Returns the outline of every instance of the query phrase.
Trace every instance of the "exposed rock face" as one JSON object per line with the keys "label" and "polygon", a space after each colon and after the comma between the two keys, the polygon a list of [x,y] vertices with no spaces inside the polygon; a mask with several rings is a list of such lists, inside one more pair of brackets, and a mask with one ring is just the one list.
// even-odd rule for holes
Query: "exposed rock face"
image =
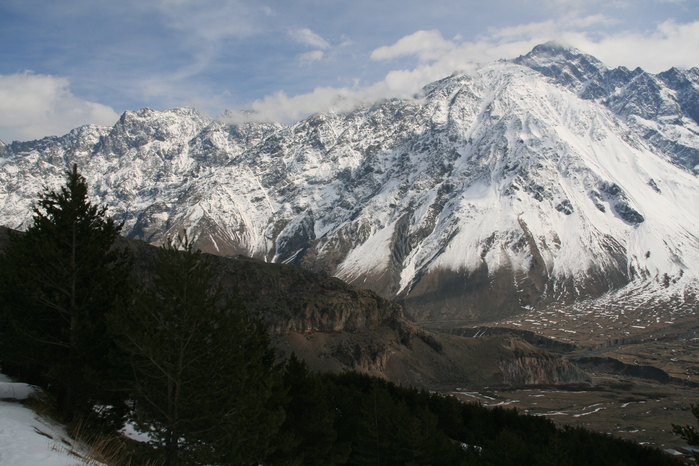
{"label": "exposed rock face", "polygon": [[[406,342],[421,331],[405,320],[400,305],[388,300],[369,290],[355,288],[335,278],[322,275],[294,266],[283,264],[272,264],[241,256],[226,258],[214,255],[207,255],[225,290],[233,290],[245,304],[248,311],[263,316],[272,334],[328,332],[355,332],[364,329],[374,329],[380,326],[387,326],[405,334]],[[143,274],[148,274],[157,249],[140,241],[123,240],[123,244],[127,245],[134,253],[137,268]],[[4,236],[0,234],[0,246]]]}
{"label": "exposed rock face", "polygon": [[567,359],[538,349],[521,339],[512,335],[504,340],[504,346],[512,352],[500,360],[499,366],[503,376],[503,383],[514,386],[535,385],[547,385],[592,384],[592,378],[575,365],[570,363]]}
{"label": "exposed rock face", "polygon": [[511,361],[501,361],[499,365],[503,375],[503,382],[513,386],[538,385],[592,384],[592,380],[590,376],[564,358],[547,355],[521,356]]}
{"label": "exposed rock face", "polygon": [[[681,286],[699,276],[699,182],[697,177],[699,162],[699,69],[671,70],[654,76],[641,70],[610,69],[593,57],[555,44],[543,44],[519,59],[484,65],[469,73],[458,73],[426,86],[421,99],[383,101],[342,114],[317,114],[290,126],[274,124],[227,125],[224,118],[212,121],[192,109],[127,111],[113,128],[85,126],[64,136],[8,145],[0,162],[0,223],[19,229],[28,227],[32,203],[43,185],[60,186],[65,169],[78,162],[98,203],[107,205],[129,236],[157,244],[185,229],[203,251],[224,256],[244,255],[269,262],[293,264],[343,280],[401,302],[411,319],[447,327],[508,316],[529,308],[599,296],[638,280],[663,281]],[[295,304],[294,316],[304,316],[294,324],[274,322],[279,332],[364,325],[350,317],[340,301],[324,314],[311,302]],[[381,321],[386,310],[375,310],[368,322]],[[373,306],[369,296],[357,296],[362,306]]]}
{"label": "exposed rock face", "polygon": [[237,258],[216,261],[222,272],[224,283],[230,287],[238,287],[240,297],[249,304],[250,309],[265,316],[272,332],[279,334],[294,332],[300,333],[354,331],[364,328],[372,329],[382,325],[395,325],[396,321],[403,318],[402,310],[399,305],[384,298],[372,291],[352,287],[338,279],[316,274],[300,268],[283,264],[270,264],[238,256]]}
{"label": "exposed rock face", "polygon": [[[267,321],[279,358],[287,357],[292,351],[307,361],[311,368],[321,371],[335,371],[356,370],[404,384],[434,389],[453,389],[457,387],[511,384],[561,384],[584,381],[585,377],[569,367],[562,358],[535,347],[510,333],[468,338],[428,332],[403,317],[401,306],[370,291],[355,288],[335,278],[321,275],[290,265],[269,263],[244,257],[228,258],[210,256],[224,289],[236,289],[249,312],[258,313]],[[123,244],[134,252],[136,266],[142,275],[147,275],[156,249],[142,242],[123,239]],[[0,245],[5,236],[0,228]]]}
{"label": "exposed rock face", "polygon": [[511,336],[504,345],[512,352],[508,358],[504,358],[498,363],[503,375],[503,382],[513,386],[536,385],[592,384],[592,378],[578,367],[559,355],[543,352],[535,348],[517,337]]}

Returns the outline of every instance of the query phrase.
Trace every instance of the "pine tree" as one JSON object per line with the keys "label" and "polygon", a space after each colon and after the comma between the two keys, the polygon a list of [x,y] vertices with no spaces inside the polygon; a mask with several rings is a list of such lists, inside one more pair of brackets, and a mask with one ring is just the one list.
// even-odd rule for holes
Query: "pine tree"
{"label": "pine tree", "polygon": [[374,384],[369,394],[364,399],[360,410],[362,417],[359,428],[353,440],[353,451],[348,463],[359,466],[369,466],[426,465],[431,464],[433,453],[430,448],[437,434],[436,417],[424,410],[419,410],[419,413],[413,413],[404,401],[394,399],[389,391],[378,384]]}
{"label": "pine tree", "polygon": [[[689,425],[681,426],[673,424],[673,432],[678,435],[679,435],[690,445],[695,447],[699,447],[699,431],[694,427]],[[699,404],[690,404],[691,411],[695,418],[699,421]],[[695,452],[693,455],[696,460],[699,461],[699,453]]]}
{"label": "pine tree", "polygon": [[284,418],[283,410],[275,401],[275,395],[280,383],[266,329],[260,319],[248,316],[240,300],[226,296],[216,282],[210,263],[185,239],[181,238],[160,248],[154,263],[152,281],[135,293],[131,304],[111,315],[110,322],[120,348],[129,355],[134,377],[132,385],[136,424],[139,429],[151,435],[153,445],[167,466],[182,464],[250,464],[263,460],[274,448],[270,442]]}
{"label": "pine tree", "polygon": [[337,433],[334,428],[334,412],[329,405],[327,392],[320,376],[310,371],[306,363],[292,353],[288,360],[284,362],[282,378],[287,400],[285,404],[286,417],[281,427],[278,439],[275,442],[278,448],[270,460],[271,464],[280,465],[288,465],[301,464],[305,466],[320,466],[346,463],[350,448],[349,443],[341,444],[336,443]]}
{"label": "pine tree", "polygon": [[0,358],[5,368],[45,384],[56,393],[59,409],[69,421],[77,410],[88,412],[97,403],[118,403],[106,385],[110,378],[109,352],[114,348],[107,334],[105,315],[124,294],[131,265],[127,256],[113,247],[122,227],[106,215],[106,208],[94,205],[87,199],[88,185],[75,166],[67,174],[67,184],[57,191],[45,188],[34,209],[33,224],[24,234],[11,232],[5,253],[0,259],[2,308],[0,312]]}
{"label": "pine tree", "polygon": [[570,453],[567,449],[562,437],[561,433],[558,429],[549,437],[547,446],[541,446],[537,461],[537,462],[543,466],[570,466],[572,463],[570,457]]}

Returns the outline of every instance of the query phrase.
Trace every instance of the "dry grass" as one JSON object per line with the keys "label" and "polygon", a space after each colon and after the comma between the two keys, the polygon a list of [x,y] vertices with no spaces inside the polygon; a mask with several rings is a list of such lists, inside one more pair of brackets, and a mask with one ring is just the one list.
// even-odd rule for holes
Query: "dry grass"
{"label": "dry grass", "polygon": [[[136,459],[134,442],[118,433],[105,433],[101,431],[85,419],[81,418],[65,426],[69,436],[57,438],[36,428],[37,433],[53,440],[51,448],[55,451],[60,451],[73,456],[86,466],[158,466],[162,463],[151,459],[145,460]],[[43,392],[39,391],[32,396],[22,401],[23,405],[33,410],[38,416],[56,423],[61,423],[61,416],[55,407],[55,401]]]}
{"label": "dry grass", "polygon": [[121,436],[104,434],[100,432],[96,432],[82,418],[72,425],[68,427],[68,433],[77,443],[70,452],[72,454],[81,458],[86,465],[91,466],[99,466],[103,465],[116,466],[131,466],[132,462],[132,456]]}
{"label": "dry grass", "polygon": [[116,433],[108,434],[97,431],[85,419],[81,419],[67,427],[69,435],[79,444],[79,448],[74,448],[69,453],[81,458],[85,465],[90,466],[159,466],[160,462],[152,460],[139,461],[134,459],[134,452],[129,440],[122,435]]}
{"label": "dry grass", "polygon": [[34,411],[38,416],[54,420],[58,420],[60,415],[56,409],[56,402],[41,390],[37,390],[26,399],[20,401],[21,404]]}

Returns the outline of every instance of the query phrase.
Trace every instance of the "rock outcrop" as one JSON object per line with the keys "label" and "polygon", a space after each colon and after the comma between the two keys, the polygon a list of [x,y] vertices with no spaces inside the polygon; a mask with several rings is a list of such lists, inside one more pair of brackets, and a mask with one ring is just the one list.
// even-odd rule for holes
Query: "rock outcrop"
{"label": "rock outcrop", "polygon": [[[640,70],[612,69],[583,52],[551,43],[539,46],[518,59],[481,65],[466,73],[456,73],[426,86],[419,99],[379,101],[344,113],[320,113],[292,125],[268,124],[229,125],[224,116],[213,120],[191,109],[129,111],[112,127],[84,126],[64,136],[7,145],[0,161],[0,223],[21,230],[31,222],[31,206],[43,185],[62,185],[64,170],[76,162],[89,183],[91,196],[123,224],[125,235],[157,244],[185,229],[203,251],[223,256],[245,255],[267,262],[291,264],[334,277],[400,302],[411,320],[448,327],[494,320],[536,308],[597,297],[635,282],[667,282],[680,288],[699,277],[699,237],[695,232],[699,219],[699,105],[699,69],[671,70],[655,75]],[[311,303],[294,303],[296,323],[274,322],[278,331],[365,325],[351,316],[340,301],[322,313]],[[371,311],[369,295],[355,297],[367,308],[369,323],[383,319],[385,310]]]}

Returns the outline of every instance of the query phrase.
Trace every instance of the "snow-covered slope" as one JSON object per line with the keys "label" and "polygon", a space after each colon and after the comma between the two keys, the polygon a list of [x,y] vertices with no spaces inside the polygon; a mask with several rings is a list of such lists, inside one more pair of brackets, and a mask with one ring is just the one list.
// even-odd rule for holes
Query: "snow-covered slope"
{"label": "snow-covered slope", "polygon": [[192,109],[127,112],[113,128],[82,126],[64,137],[7,145],[0,167],[0,224],[25,229],[31,222],[30,207],[42,185],[60,186],[64,170],[76,161],[89,181],[96,202],[108,205],[110,214],[125,222],[124,234],[156,243],[185,229],[208,251],[224,255],[239,253],[277,262],[286,262],[323,272],[403,301],[408,314],[417,320],[454,322],[502,316],[521,309],[597,296],[635,281],[649,280],[681,290],[699,277],[699,124],[699,70],[670,70],[655,76],[640,70],[612,69],[582,52],[548,43],[517,59],[484,65],[469,73],[458,73],[427,86],[421,99],[384,101],[343,114],[318,114],[291,126],[251,124],[236,126],[205,118]]}
{"label": "snow-covered slope", "polygon": [[4,466],[80,466],[89,464],[96,466],[103,464],[95,460],[91,460],[87,454],[87,447],[71,439],[66,432],[65,427],[37,414],[28,407],[13,400],[24,400],[35,391],[32,387],[22,383],[13,383],[5,375],[0,373],[0,463]]}

